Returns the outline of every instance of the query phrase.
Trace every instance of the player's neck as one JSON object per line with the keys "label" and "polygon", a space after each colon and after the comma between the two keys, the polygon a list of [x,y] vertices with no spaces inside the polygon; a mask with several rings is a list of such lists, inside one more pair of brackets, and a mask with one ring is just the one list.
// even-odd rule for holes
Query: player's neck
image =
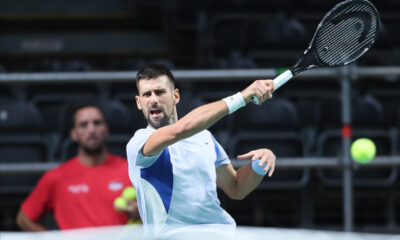
{"label": "player's neck", "polygon": [[102,151],[96,154],[89,154],[84,151],[85,150],[80,149],[78,154],[78,158],[81,163],[87,166],[94,166],[101,165],[106,159],[107,153],[105,147]]}

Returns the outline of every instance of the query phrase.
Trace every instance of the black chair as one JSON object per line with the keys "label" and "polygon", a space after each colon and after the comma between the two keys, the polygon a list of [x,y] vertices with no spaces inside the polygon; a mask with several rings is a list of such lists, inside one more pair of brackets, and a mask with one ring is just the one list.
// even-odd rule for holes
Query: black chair
{"label": "black chair", "polygon": [[397,126],[394,128],[394,132],[393,136],[394,134],[396,139],[397,144],[396,145],[396,149],[395,151],[397,155],[400,155],[400,108],[399,106],[397,117],[398,115],[397,120],[398,118],[397,122]]}
{"label": "black chair", "polygon": [[82,60],[64,60],[48,59],[45,59],[41,60],[36,60],[31,62],[28,66],[27,71],[32,72],[84,72],[92,70],[90,64]]}
{"label": "black chair", "polygon": [[[377,156],[387,156],[395,154],[394,139],[393,134],[391,134],[385,119],[382,107],[378,101],[369,95],[358,96],[353,99],[352,112],[353,141],[358,138],[365,137],[372,139],[375,143],[377,147]],[[316,154],[319,156],[342,157],[342,134],[340,126],[341,119],[340,108],[340,103],[330,100],[329,104],[325,104],[321,115],[325,117],[326,122],[323,124],[326,128],[322,130],[318,136],[317,141]],[[392,185],[396,179],[398,174],[396,168],[362,168],[354,171],[354,182],[356,185],[371,186]],[[340,185],[342,182],[342,172],[339,170],[323,170],[319,169],[318,174],[319,178],[325,183],[329,185]]]}
{"label": "black chair", "polygon": [[[27,163],[33,163],[51,161],[53,157],[53,147],[46,137],[43,132],[42,118],[38,110],[33,104],[25,102],[8,100],[10,101],[0,101],[0,163],[4,164]],[[39,178],[41,174],[35,173],[30,173],[22,175],[18,174],[6,174],[0,175],[0,192],[6,193],[26,192],[30,191]]]}
{"label": "black chair", "polygon": [[136,126],[135,120],[132,113],[126,105],[117,100],[101,100],[99,104],[103,111],[104,111],[105,119],[108,125],[111,134],[130,134],[134,129],[135,124]]}
{"label": "black chair", "polygon": [[71,84],[65,85],[55,84],[35,85],[29,86],[29,100],[38,107],[43,117],[43,120],[46,132],[56,134],[60,131],[59,127],[68,116],[62,114],[69,105],[84,102],[96,101],[98,97],[99,91],[97,87],[93,84],[86,84],[80,83],[78,84]]}
{"label": "black chair", "polygon": [[50,153],[50,148],[47,140],[43,132],[42,118],[37,108],[33,104],[19,101],[8,101],[0,101],[0,129],[2,133],[0,139],[0,150],[1,162],[43,162],[47,161],[51,158]]}
{"label": "black chair", "polygon": [[141,68],[141,67],[145,65],[145,61],[142,59],[116,59],[118,60],[114,60],[110,65],[109,69],[113,71],[126,71],[137,70]]}
{"label": "black chair", "polygon": [[[293,103],[288,100],[283,98],[276,97],[259,106],[253,105],[249,105],[245,108],[239,110],[234,116],[233,131],[234,133],[230,141],[231,148],[230,155],[234,157],[239,154],[243,154],[251,150],[259,148],[268,148],[272,150],[277,157],[277,161],[282,157],[301,157],[308,156],[310,152],[307,144],[304,144],[303,139],[299,125],[299,119],[297,111]],[[309,177],[309,172],[306,168],[305,170],[282,170],[276,171],[271,179],[267,179],[262,182],[260,188],[302,188],[307,184]]]}
{"label": "black chair", "polygon": [[[144,128],[148,125],[141,111],[137,108],[135,100],[135,95],[137,95],[137,93],[133,92],[131,88],[135,88],[130,83],[130,86],[127,92],[122,92],[114,96],[113,99],[119,102],[129,111],[131,116],[132,116],[132,120],[130,128],[130,132],[134,133],[137,129]],[[127,85],[123,85],[121,86],[125,86]]]}
{"label": "black chair", "polygon": [[110,130],[110,135],[107,139],[107,147],[110,152],[124,157],[126,158],[126,145],[137,129],[141,127],[142,120],[138,120],[139,116],[134,116],[133,111],[130,111],[129,108],[119,101],[117,100],[113,100],[109,101],[104,101],[99,104],[102,106],[105,116],[107,122]]}
{"label": "black chair", "polygon": [[[361,128],[380,129],[388,127],[387,121],[384,116],[384,110],[380,102],[375,98],[370,95],[366,95],[358,96],[357,95],[352,97],[352,105],[351,110],[352,124],[354,128]],[[318,116],[320,116],[320,128],[324,130],[332,128],[334,129],[341,128],[342,124],[342,113],[341,108],[342,104],[340,99],[338,97],[334,98],[328,98],[324,100],[320,103],[318,111],[319,111]]]}

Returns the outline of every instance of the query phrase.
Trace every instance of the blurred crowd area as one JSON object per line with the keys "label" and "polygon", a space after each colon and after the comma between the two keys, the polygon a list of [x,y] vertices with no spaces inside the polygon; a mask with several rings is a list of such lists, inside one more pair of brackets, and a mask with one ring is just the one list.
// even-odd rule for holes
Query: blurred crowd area
{"label": "blurred crowd area", "polygon": [[[188,69],[252,69],[289,67],[302,53],[310,40],[319,21],[338,1],[312,0],[299,1],[289,0],[278,1],[244,0],[197,1],[93,0],[79,1],[43,0],[39,3],[26,0],[1,0],[0,5],[0,74],[13,73],[81,72],[106,71],[135,71],[145,64],[151,62],[162,63],[173,70]],[[76,154],[74,144],[69,135],[71,106],[78,102],[94,101],[103,107],[110,128],[109,151],[125,157],[125,145],[136,130],[145,126],[144,118],[136,108],[134,97],[136,89],[133,78],[131,82],[110,81],[104,82],[52,82],[0,83],[0,163],[53,163],[62,162]],[[249,106],[223,119],[210,129],[231,158],[257,147],[269,147],[278,158],[325,157],[341,157],[342,99],[340,78],[313,79],[290,82],[276,93],[274,98],[260,108]],[[259,189],[240,202],[230,200],[221,192],[222,205],[236,220],[238,225],[327,229],[341,229],[343,225],[342,173],[340,169],[314,169],[300,168],[295,170],[277,170],[273,178],[265,181]],[[389,75],[352,81],[351,88],[353,138],[368,137],[376,143],[378,156],[400,156],[400,77]],[[400,179],[397,166],[374,168],[360,168],[354,170],[354,221],[356,230],[378,232],[400,232]],[[373,1],[381,14],[382,24],[377,44],[358,62],[357,66],[398,66],[400,62],[400,2],[396,0]],[[8,174],[2,172],[0,178],[0,230],[16,230],[15,215],[22,201],[32,189],[42,173]],[[227,83],[210,78],[197,81],[177,81],[183,98],[177,112],[182,116],[197,106],[233,94],[250,83],[249,79]],[[47,225],[54,225],[50,215]]]}
{"label": "blurred crowd area", "polygon": [[[339,1],[307,0],[299,2],[292,0],[275,1],[253,0],[181,1],[139,0],[96,1],[92,0],[67,2],[60,0],[53,1],[47,0],[36,3],[26,0],[3,0],[0,4],[1,42],[0,49],[2,53],[0,57],[1,71],[12,72],[77,71],[112,71],[137,69],[146,62],[161,61],[173,67],[181,69],[206,68],[250,68],[289,67],[305,49],[322,17]],[[376,44],[365,57],[358,62],[362,65],[398,65],[400,60],[399,43],[398,39],[400,32],[399,2],[395,0],[373,1],[381,15],[381,33]]]}

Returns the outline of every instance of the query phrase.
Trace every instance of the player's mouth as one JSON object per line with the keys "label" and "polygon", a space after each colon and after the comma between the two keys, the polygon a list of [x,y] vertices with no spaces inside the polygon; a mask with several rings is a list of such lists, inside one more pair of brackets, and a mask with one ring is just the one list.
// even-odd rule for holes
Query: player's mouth
{"label": "player's mouth", "polygon": [[100,140],[98,137],[90,137],[86,140],[86,144],[89,146],[97,146],[99,144]]}
{"label": "player's mouth", "polygon": [[150,116],[153,117],[157,117],[161,115],[162,111],[158,109],[153,109],[155,110],[150,110]]}

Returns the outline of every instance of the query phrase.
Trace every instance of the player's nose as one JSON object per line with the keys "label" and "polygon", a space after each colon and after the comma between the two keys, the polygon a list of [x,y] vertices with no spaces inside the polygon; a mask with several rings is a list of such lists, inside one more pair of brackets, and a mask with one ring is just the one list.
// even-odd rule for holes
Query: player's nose
{"label": "player's nose", "polygon": [[157,104],[159,102],[159,98],[156,94],[152,93],[150,97],[150,104],[153,105]]}
{"label": "player's nose", "polygon": [[96,127],[94,123],[89,123],[87,128],[88,132],[91,132],[95,131]]}

